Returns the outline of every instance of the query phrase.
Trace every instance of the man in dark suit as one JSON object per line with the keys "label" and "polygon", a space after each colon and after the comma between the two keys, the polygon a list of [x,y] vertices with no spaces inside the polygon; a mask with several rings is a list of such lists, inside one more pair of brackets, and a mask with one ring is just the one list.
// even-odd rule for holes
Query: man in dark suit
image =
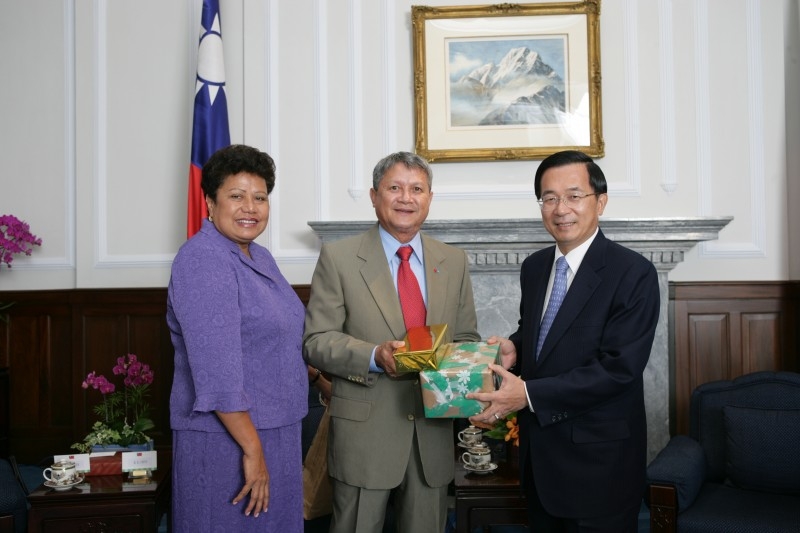
{"label": "man in dark suit", "polygon": [[[608,200],[606,181],[601,169],[584,153],[564,150],[543,160],[536,173],[535,189],[545,227],[557,244],[530,255],[521,266],[520,327],[507,339],[495,337],[488,342],[500,342],[502,364],[491,368],[504,379],[498,391],[471,395],[476,399],[492,402],[481,414],[471,418],[471,422],[487,427],[514,410],[519,412],[521,477],[528,500],[532,531],[635,533],[645,484],[647,434],[642,376],[650,354],[660,309],[659,283],[654,265],[639,254],[606,239],[598,224]],[[560,257],[566,259],[566,274],[559,285]],[[546,310],[551,301],[562,299],[556,312]]]}
{"label": "man in dark suit", "polygon": [[387,503],[392,496],[397,532],[443,532],[447,510],[447,486],[453,478],[454,445],[452,419],[425,418],[418,374],[397,375],[392,353],[402,346],[408,323],[399,289],[398,272],[403,269],[397,250],[404,245],[412,246],[407,266],[415,272],[415,287],[424,301],[422,324],[447,324],[454,341],[480,341],[466,252],[429,237],[419,230],[427,216],[432,196],[432,174],[427,161],[415,154],[400,151],[381,160],[374,169],[370,195],[379,222],[363,234],[323,245],[313,277],[305,324],[304,345],[306,360],[332,377],[328,464],[333,483],[333,506],[332,533],[379,533],[382,529]]}

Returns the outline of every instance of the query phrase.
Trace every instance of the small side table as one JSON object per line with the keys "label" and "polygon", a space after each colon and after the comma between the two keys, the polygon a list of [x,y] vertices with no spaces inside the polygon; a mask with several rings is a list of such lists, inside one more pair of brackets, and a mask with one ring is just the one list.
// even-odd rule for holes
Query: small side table
{"label": "small side table", "polygon": [[518,467],[501,460],[496,470],[486,474],[471,473],[465,470],[461,461],[457,458],[455,462],[455,479],[456,533],[470,533],[477,527],[484,527],[492,525],[527,525],[528,519],[526,498],[520,487]]}
{"label": "small side table", "polygon": [[158,451],[158,468],[147,482],[140,480],[133,482],[127,481],[127,475],[99,476],[86,477],[84,482],[69,490],[57,491],[41,485],[28,496],[30,507],[28,515],[28,533],[76,533],[90,531],[111,531],[129,533],[156,533],[162,516],[170,511],[171,483],[171,451]]}

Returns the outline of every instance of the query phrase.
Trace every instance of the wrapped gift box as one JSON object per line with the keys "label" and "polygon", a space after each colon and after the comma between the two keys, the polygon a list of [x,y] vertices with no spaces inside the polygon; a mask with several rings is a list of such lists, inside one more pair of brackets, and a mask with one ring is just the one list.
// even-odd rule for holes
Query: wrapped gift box
{"label": "wrapped gift box", "polygon": [[464,397],[469,392],[490,392],[496,389],[495,377],[487,365],[498,361],[500,343],[490,345],[485,342],[470,342],[468,343],[451,343],[442,345],[435,354],[436,368],[420,371],[420,379],[425,415],[430,418],[465,418],[479,413],[486,403]]}
{"label": "wrapped gift box", "polygon": [[436,367],[435,355],[436,351],[443,343],[447,330],[447,324],[438,324],[409,328],[404,339],[405,346],[396,350],[394,354],[396,370],[399,373],[419,372],[424,369]]}

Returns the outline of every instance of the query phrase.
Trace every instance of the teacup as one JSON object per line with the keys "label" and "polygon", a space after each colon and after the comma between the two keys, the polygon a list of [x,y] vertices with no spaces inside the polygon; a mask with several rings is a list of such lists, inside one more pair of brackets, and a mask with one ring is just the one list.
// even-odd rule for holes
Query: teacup
{"label": "teacup", "polygon": [[462,453],[461,459],[464,463],[466,465],[476,469],[488,468],[488,467],[491,462],[491,452],[488,446],[477,446],[468,449],[466,452]]}
{"label": "teacup", "polygon": [[50,481],[54,484],[68,484],[74,479],[76,472],[76,466],[74,462],[70,461],[63,461],[54,463],[43,471],[43,476],[46,481]]}
{"label": "teacup", "polygon": [[477,444],[481,442],[482,438],[482,431],[480,428],[473,426],[469,426],[463,430],[458,433],[458,440],[463,444],[469,446]]}

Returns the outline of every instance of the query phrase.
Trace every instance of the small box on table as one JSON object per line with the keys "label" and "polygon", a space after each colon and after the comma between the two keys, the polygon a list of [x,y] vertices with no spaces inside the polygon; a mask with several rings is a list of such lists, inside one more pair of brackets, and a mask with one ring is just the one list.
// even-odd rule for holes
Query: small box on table
{"label": "small box on table", "polygon": [[90,454],[90,471],[85,474],[88,476],[97,476],[122,475],[122,454],[119,452],[97,453]]}
{"label": "small box on table", "polygon": [[464,398],[468,392],[491,392],[497,388],[494,376],[488,365],[499,361],[499,343],[491,345],[485,342],[468,342],[466,343],[447,343],[438,348],[435,355],[435,368],[422,370],[419,375],[425,414],[429,418],[465,418],[480,413],[485,406],[484,402]]}

